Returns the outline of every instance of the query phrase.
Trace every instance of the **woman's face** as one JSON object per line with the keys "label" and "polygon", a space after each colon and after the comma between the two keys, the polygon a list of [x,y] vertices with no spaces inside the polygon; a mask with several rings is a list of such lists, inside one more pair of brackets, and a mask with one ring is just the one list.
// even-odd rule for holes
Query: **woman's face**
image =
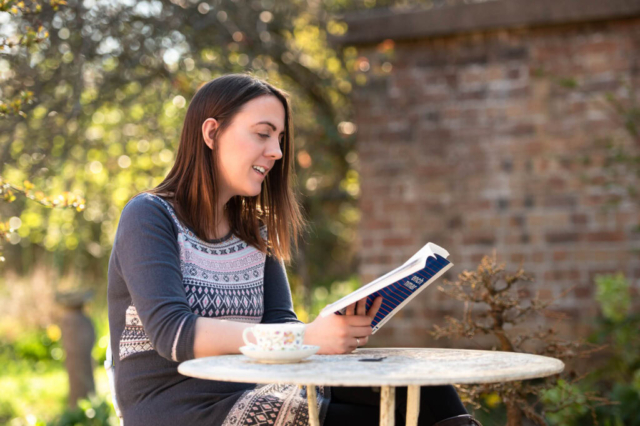
{"label": "woman's face", "polygon": [[[232,197],[237,195],[246,196],[255,196],[260,193],[263,181],[276,161],[283,157],[281,141],[284,137],[285,109],[282,104],[274,95],[263,95],[245,103],[233,119],[231,124],[215,142],[208,136],[217,125],[217,121],[212,118],[206,120],[203,124],[203,135],[207,144],[218,143],[218,156],[220,201],[225,203]],[[263,167],[262,173],[256,170],[254,166]]]}

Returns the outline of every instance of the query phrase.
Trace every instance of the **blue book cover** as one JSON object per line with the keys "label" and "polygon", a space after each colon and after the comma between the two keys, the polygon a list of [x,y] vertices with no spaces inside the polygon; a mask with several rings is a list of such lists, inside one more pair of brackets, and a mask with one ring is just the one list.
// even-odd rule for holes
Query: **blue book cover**
{"label": "blue book cover", "polygon": [[389,319],[414,297],[454,265],[447,258],[449,254],[446,250],[432,243],[428,243],[403,265],[355,291],[342,299],[325,307],[321,313],[322,317],[332,313],[343,315],[348,306],[366,297],[366,307],[368,311],[376,297],[382,296],[383,302],[371,325],[373,333],[380,329]]}

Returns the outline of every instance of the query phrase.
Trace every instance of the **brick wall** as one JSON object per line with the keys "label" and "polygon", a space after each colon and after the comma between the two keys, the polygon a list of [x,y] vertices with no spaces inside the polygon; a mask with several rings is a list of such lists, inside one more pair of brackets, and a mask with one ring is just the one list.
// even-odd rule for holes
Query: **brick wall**
{"label": "brick wall", "polygon": [[[633,229],[640,221],[639,207],[627,202],[613,210],[605,210],[606,191],[597,182],[602,173],[603,152],[593,144],[599,138],[621,133],[620,126],[605,114],[601,101],[608,90],[622,97],[629,96],[622,82],[640,84],[640,17],[592,22],[498,29],[393,41],[393,56],[382,53],[378,44],[359,45],[359,54],[370,62],[366,85],[357,87],[353,96],[357,126],[362,218],[359,234],[362,279],[365,283],[402,263],[427,241],[447,248],[455,265],[446,277],[452,278],[465,269],[474,269],[483,255],[495,253],[514,271],[520,264],[537,278],[532,288],[548,299],[575,285],[575,291],[558,301],[557,309],[569,314],[572,320],[559,328],[566,335],[586,335],[591,320],[596,314],[594,274],[622,270],[633,282],[635,298],[640,287],[640,234]],[[433,342],[426,331],[445,314],[459,313],[459,305],[432,287],[422,293],[381,330],[371,345],[416,346],[447,346],[447,341]],[[573,90],[558,83],[572,77],[579,86]],[[379,69],[385,61],[393,65],[389,73]],[[591,159],[589,164],[578,161],[584,157]]]}

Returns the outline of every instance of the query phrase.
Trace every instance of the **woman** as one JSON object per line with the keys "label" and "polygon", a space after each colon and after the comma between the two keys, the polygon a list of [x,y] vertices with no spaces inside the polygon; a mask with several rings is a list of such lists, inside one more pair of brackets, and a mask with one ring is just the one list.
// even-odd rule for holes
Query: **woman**
{"label": "woman", "polygon": [[[239,353],[244,329],[256,323],[300,322],[294,312],[283,260],[290,260],[290,244],[305,226],[290,184],[293,156],[292,117],[287,94],[256,78],[242,74],[231,74],[217,78],[200,88],[192,100],[186,115],[175,163],[165,180],[155,189],[138,194],[123,208],[110,260],[108,293],[111,346],[114,350],[116,395],[125,426],[186,424],[193,425],[306,425],[308,409],[305,392],[294,385],[260,385],[201,380],[180,375],[177,371],[178,362],[206,356]],[[346,354],[367,343],[371,330],[369,323],[382,302],[378,298],[367,313],[362,303],[350,307],[349,315],[320,317],[307,326],[304,344],[320,345],[319,354]],[[324,425],[378,424],[379,396],[373,389],[318,387],[319,414]],[[476,425],[466,412],[452,387],[424,388],[422,394],[420,425]],[[398,389],[399,420],[406,390]]]}

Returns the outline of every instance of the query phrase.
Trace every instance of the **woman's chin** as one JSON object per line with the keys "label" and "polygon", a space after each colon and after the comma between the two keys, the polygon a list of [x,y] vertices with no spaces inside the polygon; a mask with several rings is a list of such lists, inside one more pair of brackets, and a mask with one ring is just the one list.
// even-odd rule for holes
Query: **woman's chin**
{"label": "woman's chin", "polygon": [[262,189],[261,186],[259,187],[244,191],[242,195],[246,197],[253,197],[258,196],[261,192]]}

